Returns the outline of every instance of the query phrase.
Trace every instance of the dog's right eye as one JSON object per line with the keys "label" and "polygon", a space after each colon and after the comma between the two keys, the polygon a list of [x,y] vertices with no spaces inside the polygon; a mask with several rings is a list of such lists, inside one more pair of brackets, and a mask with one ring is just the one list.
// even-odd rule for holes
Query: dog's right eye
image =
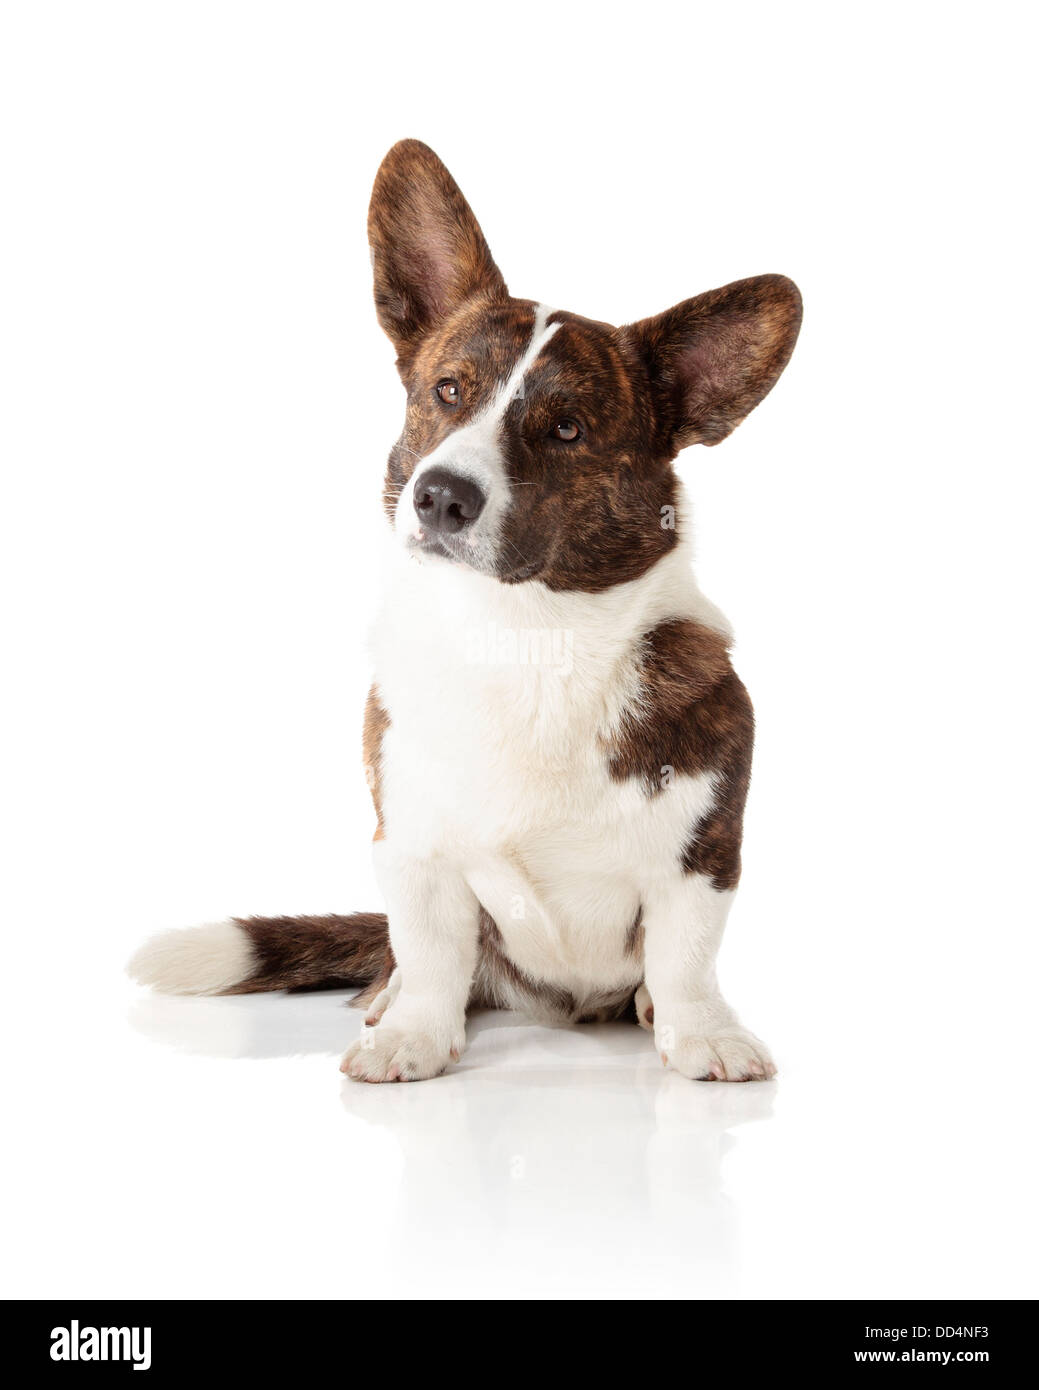
{"label": "dog's right eye", "polygon": [[449,406],[457,406],[460,402],[460,389],[457,381],[450,379],[445,379],[436,386],[436,394],[442,403]]}

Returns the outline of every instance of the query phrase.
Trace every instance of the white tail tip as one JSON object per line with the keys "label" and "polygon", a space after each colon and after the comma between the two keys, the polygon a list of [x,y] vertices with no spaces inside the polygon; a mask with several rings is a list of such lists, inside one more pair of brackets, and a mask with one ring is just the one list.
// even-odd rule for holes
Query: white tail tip
{"label": "white tail tip", "polygon": [[153,936],[133,956],[127,966],[128,974],[139,983],[166,994],[217,994],[247,979],[254,972],[255,955],[247,933],[234,922],[226,921],[183,929],[170,930]]}

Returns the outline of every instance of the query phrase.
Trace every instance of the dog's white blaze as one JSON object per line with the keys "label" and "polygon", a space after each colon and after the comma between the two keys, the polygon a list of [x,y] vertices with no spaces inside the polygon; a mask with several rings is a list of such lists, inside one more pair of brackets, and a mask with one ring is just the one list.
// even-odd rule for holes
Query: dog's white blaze
{"label": "dog's white blaze", "polygon": [[549,306],[538,304],[535,310],[535,318],[531,336],[526,349],[498,396],[492,409],[500,418],[509,403],[521,390],[527,373],[547,343],[562,325],[558,323],[548,325],[548,320],[555,311]]}
{"label": "dog's white blaze", "polygon": [[547,322],[554,311],[551,307],[539,304],[536,308],[531,336],[519,360],[488,406],[471,422],[450,434],[420,462],[398,498],[394,522],[396,532],[404,540],[417,537],[420,528],[414,508],[415,489],[428,468],[443,466],[477,484],[483,491],[487,500],[482,514],[468,537],[474,560],[484,568],[492,568],[501,524],[509,507],[510,489],[501,441],[501,424],[510,403],[522,393],[528,372],[546,345],[562,325]]}

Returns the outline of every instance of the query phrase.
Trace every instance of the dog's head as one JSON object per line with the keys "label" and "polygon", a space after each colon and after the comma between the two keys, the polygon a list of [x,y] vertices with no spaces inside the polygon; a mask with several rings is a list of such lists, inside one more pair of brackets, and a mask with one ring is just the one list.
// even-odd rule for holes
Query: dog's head
{"label": "dog's head", "polygon": [[393,146],[377,173],[368,219],[378,319],[395,346],[408,400],[404,429],[390,456],[384,498],[401,544],[513,584],[537,578],[552,589],[596,591],[639,576],[675,543],[676,480],[671,461],[689,443],[717,444],[770,392],[788,361],[798,334],[802,306],[796,285],[780,275],[759,276],[700,295],[652,318],[619,328],[510,296],[472,211],[445,166],[427,146],[409,139]]}

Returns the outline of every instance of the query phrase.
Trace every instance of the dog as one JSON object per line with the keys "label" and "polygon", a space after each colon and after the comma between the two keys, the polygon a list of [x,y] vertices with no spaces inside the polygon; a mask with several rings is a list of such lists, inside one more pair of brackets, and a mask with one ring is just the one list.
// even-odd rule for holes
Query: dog
{"label": "dog", "polygon": [[376,309],[408,396],[403,431],[389,454],[383,498],[389,525],[385,591],[374,635],[375,672],[364,718],[364,760],[375,808],[374,860],[387,913],[239,919],[159,935],[130,962],[133,977],[164,992],[211,994],[360,985],[366,1025],[340,1064],[347,1076],[372,1083],[435,1078],[462,1055],[468,1009],[515,1008],[551,1024],[628,1018],[652,1032],[664,1064],[695,1080],[767,1080],[777,1071],[766,1046],[740,1023],[718,989],[714,964],[740,875],[742,820],[750,776],[754,722],[751,702],[729,659],[730,627],[697,586],[690,567],[688,509],[672,463],[686,445],[718,445],[771,390],[788,362],[800,330],[801,294],[778,274],[740,280],[620,329],[510,295],[474,214],[443,162],[425,144],[407,139],[392,147],[377,173],[368,216]]}

